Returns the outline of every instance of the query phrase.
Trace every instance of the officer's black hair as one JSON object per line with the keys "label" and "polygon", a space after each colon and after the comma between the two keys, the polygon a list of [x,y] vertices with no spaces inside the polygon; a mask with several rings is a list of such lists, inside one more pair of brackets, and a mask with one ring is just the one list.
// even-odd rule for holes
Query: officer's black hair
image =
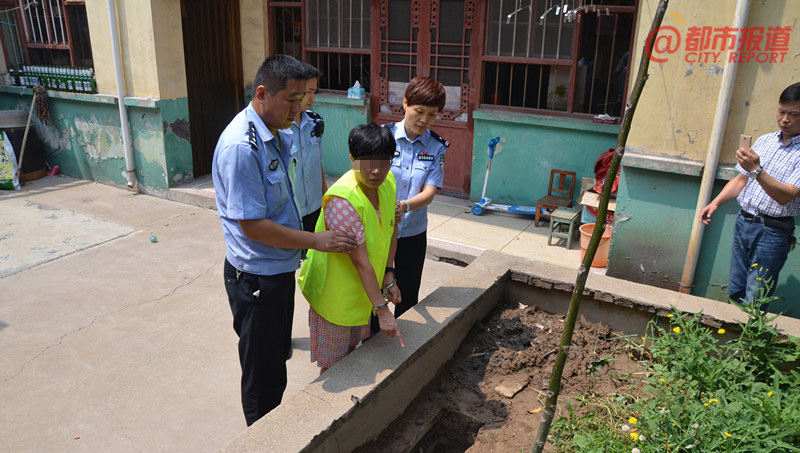
{"label": "officer's black hair", "polygon": [[288,55],[279,54],[273,55],[264,60],[258,70],[253,83],[252,92],[252,97],[255,98],[257,87],[263,85],[267,90],[270,95],[274,95],[279,91],[285,89],[288,80],[293,79],[305,80],[306,69],[303,63]]}
{"label": "officer's black hair", "polygon": [[307,80],[314,78],[319,78],[321,74],[319,70],[314,66],[306,62],[302,62],[306,70],[305,73],[305,77],[303,77]]}
{"label": "officer's black hair", "polygon": [[356,160],[367,157],[376,157],[391,160],[394,155],[396,147],[396,143],[393,135],[389,128],[383,127],[373,122],[366,124],[357,126],[352,129],[349,135],[348,143],[351,157]]}
{"label": "officer's black hair", "polygon": [[800,82],[791,85],[786,88],[781,94],[779,100],[779,104],[787,104],[796,102],[800,101]]}

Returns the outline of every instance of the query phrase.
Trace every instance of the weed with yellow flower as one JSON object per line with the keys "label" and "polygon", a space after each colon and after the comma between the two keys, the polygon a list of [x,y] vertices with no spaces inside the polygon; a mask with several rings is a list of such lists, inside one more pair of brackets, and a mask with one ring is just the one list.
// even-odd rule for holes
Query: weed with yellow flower
{"label": "weed with yellow flower", "polygon": [[612,451],[670,451],[711,452],[765,451],[800,452],[800,373],[781,371],[783,365],[800,359],[800,338],[780,336],[771,323],[776,318],[760,310],[758,301],[750,306],[739,306],[748,316],[748,321],[738,323],[738,338],[729,341],[724,328],[711,329],[701,322],[702,314],[685,315],[675,310],[667,316],[670,326],[666,328],[657,317],[649,324],[644,341],[629,339],[629,347],[647,370],[643,380],[632,376],[627,380],[631,396],[615,399],[605,395],[602,410],[590,410],[593,419],[590,424],[570,410],[570,416],[556,419],[550,438],[559,451],[601,452]]}

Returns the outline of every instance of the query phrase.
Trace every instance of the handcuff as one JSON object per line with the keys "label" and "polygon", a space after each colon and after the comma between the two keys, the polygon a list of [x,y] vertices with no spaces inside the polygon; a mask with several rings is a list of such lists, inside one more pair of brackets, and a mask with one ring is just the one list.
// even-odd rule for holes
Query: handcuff
{"label": "handcuff", "polygon": [[[382,293],[385,302],[378,306],[373,306],[372,311],[373,315],[377,315],[377,310],[381,309],[389,305],[388,297],[388,293],[390,288],[396,285],[397,281],[395,277],[383,290]],[[392,273],[396,273],[395,272],[394,268],[388,267],[386,269],[387,272],[391,271]]]}
{"label": "handcuff", "polygon": [[389,283],[383,291],[382,294],[385,300],[386,299],[388,298],[388,292],[390,288],[396,285],[396,279],[393,279],[392,282]]}
{"label": "handcuff", "polygon": [[377,316],[377,310],[381,309],[389,305],[389,301],[385,299],[385,302],[382,304],[378,306],[373,306],[372,310],[372,314],[376,316]]}
{"label": "handcuff", "polygon": [[[385,269],[385,273],[391,272],[395,278],[386,286],[382,292],[384,299],[387,300],[388,296],[388,291],[391,287],[396,285],[397,282],[396,277],[396,272],[395,268],[388,266]],[[383,307],[378,307],[381,308]]]}

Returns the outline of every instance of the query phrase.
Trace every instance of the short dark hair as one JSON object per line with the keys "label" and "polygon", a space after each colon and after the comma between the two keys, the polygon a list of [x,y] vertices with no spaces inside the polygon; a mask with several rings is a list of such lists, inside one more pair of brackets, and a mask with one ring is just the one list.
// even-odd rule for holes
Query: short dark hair
{"label": "short dark hair", "polygon": [[785,104],[792,103],[800,101],[800,82],[791,85],[786,88],[781,94],[779,100],[779,104]]}
{"label": "short dark hair", "polygon": [[258,70],[255,77],[252,88],[252,97],[255,98],[257,87],[262,85],[266,88],[270,95],[274,95],[279,91],[285,89],[288,80],[293,79],[306,80],[305,73],[305,67],[303,63],[288,55],[278,54],[270,56],[264,60]]}
{"label": "short dark hair", "polygon": [[443,85],[439,82],[431,78],[422,76],[418,76],[411,80],[406,89],[404,96],[408,106],[418,105],[438,107],[439,111],[443,110],[446,103],[446,93]]}
{"label": "short dark hair", "polygon": [[348,143],[351,157],[356,160],[366,157],[384,157],[390,160],[394,155],[396,148],[396,143],[393,135],[389,128],[380,126],[373,122],[366,124],[357,126],[352,129],[349,135]]}
{"label": "short dark hair", "polygon": [[304,78],[307,80],[314,78],[319,78],[321,74],[319,70],[314,66],[309,63],[305,62],[302,62],[304,66],[306,69]]}

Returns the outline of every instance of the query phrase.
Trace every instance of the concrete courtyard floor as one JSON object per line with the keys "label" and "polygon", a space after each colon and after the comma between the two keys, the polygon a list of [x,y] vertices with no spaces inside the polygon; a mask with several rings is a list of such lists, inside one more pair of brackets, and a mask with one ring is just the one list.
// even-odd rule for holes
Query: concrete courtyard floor
{"label": "concrete courtyard floor", "polygon": [[[230,311],[222,282],[224,245],[217,213],[192,200],[172,201],[67,177],[46,177],[26,184],[21,192],[0,192],[0,384],[0,451],[214,451],[246,428],[239,400],[239,367]],[[580,250],[575,240],[571,250],[546,244],[547,224],[536,228],[531,219],[495,214],[471,216],[468,201],[441,197],[430,208],[429,255],[466,261],[488,249],[577,268]],[[289,362],[289,383],[285,400],[318,376],[318,368],[309,362],[307,305],[298,289],[293,333],[294,355]],[[423,277],[422,297],[455,276],[462,268],[429,258]]]}

